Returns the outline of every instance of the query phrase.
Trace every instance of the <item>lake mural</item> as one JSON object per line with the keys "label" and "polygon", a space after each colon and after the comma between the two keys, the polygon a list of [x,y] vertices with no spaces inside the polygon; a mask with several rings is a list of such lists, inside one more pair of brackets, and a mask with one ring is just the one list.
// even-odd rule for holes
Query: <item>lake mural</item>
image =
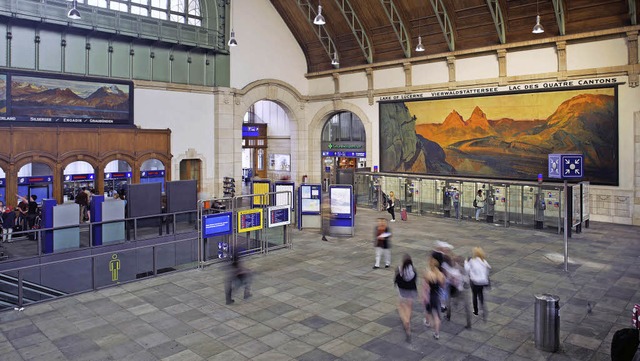
{"label": "lake mural", "polygon": [[595,184],[618,185],[618,128],[616,87],[599,88],[496,95],[478,97],[456,98],[380,103],[380,134],[386,134],[380,140],[381,171],[484,178],[523,180],[536,180],[538,172],[547,177],[547,153],[584,153],[585,178]]}

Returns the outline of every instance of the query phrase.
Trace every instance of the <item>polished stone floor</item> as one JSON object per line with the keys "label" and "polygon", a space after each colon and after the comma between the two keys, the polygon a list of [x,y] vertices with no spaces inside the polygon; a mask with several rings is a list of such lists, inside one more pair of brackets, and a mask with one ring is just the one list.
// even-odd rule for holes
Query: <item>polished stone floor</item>
{"label": "polished stone floor", "polygon": [[[322,242],[318,231],[291,229],[294,248],[246,259],[246,265],[254,271],[253,297],[245,301],[239,291],[232,305],[226,306],[223,291],[224,270],[220,265],[180,272],[31,306],[24,310],[0,313],[0,360],[9,360],[420,360],[609,360],[612,335],[616,330],[630,326],[632,304],[640,302],[640,233],[637,227],[597,223],[569,240],[570,272],[564,272],[562,235],[530,229],[502,227],[487,223],[413,216],[406,222],[391,223],[393,267],[397,265],[404,253],[410,254],[419,269],[423,269],[434,240],[443,240],[455,245],[454,252],[468,257],[473,246],[483,246],[492,267],[492,288],[486,295],[489,311],[487,322],[475,316],[470,330],[464,328],[464,315],[455,309],[451,321],[443,321],[440,340],[432,339],[432,332],[423,325],[420,303],[415,304],[412,321],[413,340],[407,344],[396,309],[397,295],[393,285],[393,268],[372,270],[373,260],[372,235],[375,218],[386,214],[359,208],[355,236],[351,238],[329,238],[329,242]],[[560,296],[560,350],[554,354],[538,350],[533,339],[535,293],[551,293]]]}

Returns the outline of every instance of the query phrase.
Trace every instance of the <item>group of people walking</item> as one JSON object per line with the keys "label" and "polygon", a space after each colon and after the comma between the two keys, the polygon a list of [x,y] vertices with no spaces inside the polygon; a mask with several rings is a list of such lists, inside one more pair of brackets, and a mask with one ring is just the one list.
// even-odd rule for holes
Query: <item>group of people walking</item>
{"label": "group of people walking", "polygon": [[[488,313],[484,301],[483,290],[490,285],[489,278],[490,264],[486,261],[484,251],[479,247],[474,247],[472,256],[465,260],[460,256],[453,254],[453,246],[446,242],[436,241],[434,249],[427,258],[427,267],[421,274],[422,281],[418,282],[419,276],[410,256],[406,254],[403,258],[402,264],[396,270],[394,283],[398,288],[399,295],[398,310],[405,332],[407,342],[411,342],[411,316],[414,302],[419,296],[424,307],[424,325],[433,329],[433,339],[439,339],[442,313],[446,312],[445,317],[450,321],[452,308],[462,304],[464,308],[466,319],[466,328],[471,328],[471,314],[468,291],[470,288],[474,316],[480,316],[479,308],[482,308],[482,316],[485,321]],[[375,260],[379,264],[379,255]],[[386,228],[385,233],[391,233]]]}

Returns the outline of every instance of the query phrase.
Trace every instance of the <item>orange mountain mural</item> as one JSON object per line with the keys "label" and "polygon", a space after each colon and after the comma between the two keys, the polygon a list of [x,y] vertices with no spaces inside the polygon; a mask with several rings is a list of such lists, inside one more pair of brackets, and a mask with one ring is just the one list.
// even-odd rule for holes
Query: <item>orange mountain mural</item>
{"label": "orange mountain mural", "polygon": [[[415,125],[415,137],[420,145],[429,143],[433,154],[438,154],[439,165],[436,169],[405,162],[398,162],[386,153],[389,137],[381,137],[381,170],[387,171],[411,172],[416,169],[425,169],[424,173],[507,179],[536,179],[538,173],[547,174],[547,155],[551,153],[584,153],[586,178],[597,184],[618,184],[618,167],[617,160],[618,150],[617,117],[615,96],[606,94],[590,94],[585,91],[561,102],[555,111],[544,119],[514,119],[503,116],[494,119],[477,104],[466,119],[455,107],[455,99],[451,100],[451,112],[440,122]],[[420,114],[410,114],[406,105],[399,113],[397,105],[393,118],[383,109],[391,104],[381,104],[381,130],[389,128],[383,124],[393,119],[405,125],[409,122],[415,124]],[[429,163],[429,154],[425,154],[427,163]]]}

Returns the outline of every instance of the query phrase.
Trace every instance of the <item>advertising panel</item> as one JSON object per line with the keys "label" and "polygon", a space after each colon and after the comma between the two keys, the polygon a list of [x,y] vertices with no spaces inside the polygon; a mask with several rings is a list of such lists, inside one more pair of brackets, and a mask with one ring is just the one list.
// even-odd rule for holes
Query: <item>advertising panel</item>
{"label": "advertising panel", "polygon": [[343,188],[333,187],[330,190],[331,214],[335,214],[342,215],[346,214],[351,215],[351,188]]}

